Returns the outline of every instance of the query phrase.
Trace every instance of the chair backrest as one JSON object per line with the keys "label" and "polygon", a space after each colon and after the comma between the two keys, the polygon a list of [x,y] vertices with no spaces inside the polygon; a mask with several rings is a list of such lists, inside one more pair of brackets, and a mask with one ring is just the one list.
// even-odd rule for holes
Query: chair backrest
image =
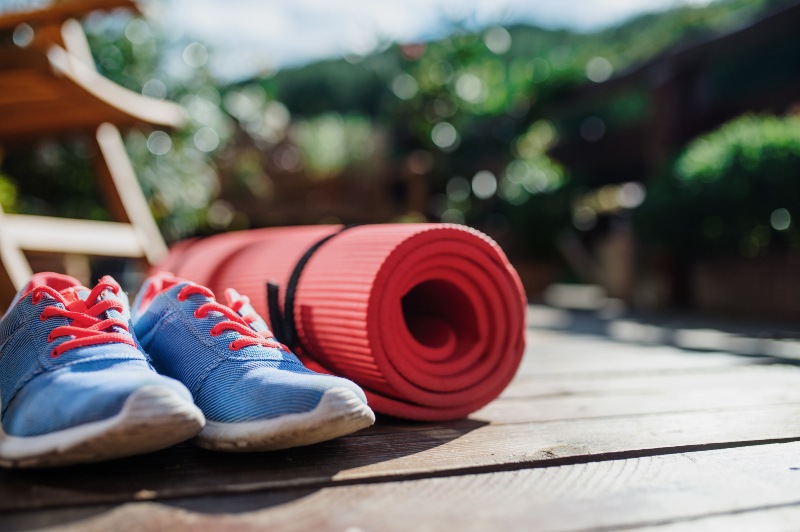
{"label": "chair backrest", "polygon": [[23,250],[141,258],[151,265],[160,262],[166,255],[167,249],[138,183],[118,127],[146,125],[169,129],[183,126],[184,112],[177,104],[146,97],[118,85],[98,73],[80,23],[74,18],[96,10],[123,8],[138,11],[135,0],[65,0],[40,10],[0,15],[0,32],[16,34],[16,43],[6,43],[0,53],[0,145],[8,150],[19,144],[32,142],[55,135],[90,134],[98,162],[98,178],[114,222],[98,222],[0,213],[0,300],[10,301],[14,291],[24,285],[32,272]]}

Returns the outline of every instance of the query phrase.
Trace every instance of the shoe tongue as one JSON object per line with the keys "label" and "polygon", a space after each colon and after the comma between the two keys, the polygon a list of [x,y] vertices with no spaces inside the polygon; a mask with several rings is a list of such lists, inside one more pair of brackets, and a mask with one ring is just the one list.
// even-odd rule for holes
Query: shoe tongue
{"label": "shoe tongue", "polygon": [[89,295],[90,290],[84,287],[72,287],[61,290],[60,293],[68,305],[78,301],[85,301]]}
{"label": "shoe tongue", "polygon": [[[234,310],[239,316],[254,315],[256,318],[248,324],[250,328],[263,335],[269,335],[270,333],[269,329],[264,321],[256,312],[253,307],[249,304],[249,299],[248,302],[239,306],[238,310]],[[236,309],[236,304],[242,300],[244,297],[232,288],[227,288],[224,292],[225,304],[232,309]]]}
{"label": "shoe tongue", "polygon": [[82,312],[86,312],[88,308],[86,301],[90,293],[90,290],[84,287],[77,286],[79,287],[72,287],[62,290],[59,292],[64,299],[66,304],[66,308],[72,311]]}
{"label": "shoe tongue", "polygon": [[227,288],[224,292],[225,304],[230,307],[233,308],[236,303],[242,299],[242,296],[235,289],[231,288]]}

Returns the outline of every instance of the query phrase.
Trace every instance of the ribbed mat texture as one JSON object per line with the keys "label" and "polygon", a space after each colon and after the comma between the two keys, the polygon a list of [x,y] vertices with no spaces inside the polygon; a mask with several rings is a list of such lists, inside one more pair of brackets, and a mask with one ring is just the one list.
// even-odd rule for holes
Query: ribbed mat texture
{"label": "ribbed mat texture", "polygon": [[464,226],[445,224],[388,224],[357,226],[338,233],[342,226],[319,226],[272,228],[231,233],[183,242],[173,247],[167,261],[158,268],[207,286],[220,295],[227,286],[249,296],[255,309],[267,319],[266,281],[275,280],[282,286],[282,305],[290,275],[307,250],[326,236],[337,233],[316,250],[303,269],[296,288],[293,314],[298,336],[297,353],[310,368],[347,377],[366,389],[371,405],[377,412],[415,420],[448,420],[464,417],[496,398],[513,378],[524,350],[526,300],[518,277],[499,246],[484,234]]}

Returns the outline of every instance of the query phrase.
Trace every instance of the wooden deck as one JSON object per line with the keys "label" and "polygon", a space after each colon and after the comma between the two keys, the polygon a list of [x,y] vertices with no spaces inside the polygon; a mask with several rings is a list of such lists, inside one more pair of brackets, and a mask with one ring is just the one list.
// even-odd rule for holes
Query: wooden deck
{"label": "wooden deck", "polygon": [[[428,425],[381,418],[373,428],[339,440],[292,451],[242,455],[208,452],[185,445],[154,454],[102,464],[44,471],[0,471],[0,530],[57,526],[72,530],[195,530],[199,529],[274,530],[551,530],[642,529],[672,531],[702,529],[796,530],[800,525],[800,369],[793,358],[800,343],[758,333],[749,335],[716,329],[676,328],[583,318],[584,322],[551,309],[533,307],[528,352],[515,380],[502,397],[466,420]],[[713,351],[715,342],[749,356]],[[695,341],[704,349],[683,349],[673,345]],[[633,335],[638,343],[623,340]]]}

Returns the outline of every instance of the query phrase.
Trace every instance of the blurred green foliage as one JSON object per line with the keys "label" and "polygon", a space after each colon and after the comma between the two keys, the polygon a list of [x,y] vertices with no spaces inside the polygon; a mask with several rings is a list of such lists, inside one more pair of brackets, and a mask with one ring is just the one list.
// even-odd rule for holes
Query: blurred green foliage
{"label": "blurred green foliage", "polygon": [[[368,117],[377,125],[390,130],[392,153],[399,165],[423,151],[433,160],[426,178],[433,194],[429,216],[448,221],[463,221],[504,239],[511,252],[550,258],[556,255],[555,235],[571,226],[573,200],[585,191],[585,175],[571,175],[547,155],[547,150],[581,135],[581,126],[589,115],[599,117],[607,128],[619,128],[647,120],[649,94],[633,88],[604,103],[601,109],[558,110],[559,119],[552,120],[553,106],[563,94],[582,84],[600,82],[687,39],[700,39],[740,27],[766,11],[792,3],[786,0],[727,0],[703,6],[681,6],[663,13],[640,16],[616,27],[594,33],[580,33],[523,26],[495,27],[476,33],[454,24],[451,37],[419,45],[393,46],[373,56],[330,61],[281,72],[268,79],[252,80],[285,104],[293,116],[315,116],[327,111]],[[497,180],[497,195],[482,198],[468,190],[473,177],[484,171],[491,171]]]}
{"label": "blurred green foliage", "polygon": [[327,113],[316,117],[298,120],[294,126],[294,138],[299,148],[305,155],[305,167],[311,179],[325,179],[335,176],[348,166],[365,160],[371,155],[374,147],[370,120],[362,116],[352,115],[343,117],[337,113]]}
{"label": "blurred green foliage", "polygon": [[[209,229],[222,230],[235,216],[227,210],[216,216],[208,210],[221,188],[214,160],[225,157],[230,146],[246,141],[276,159],[281,169],[302,170],[311,179],[333,179],[371,156],[377,136],[385,134],[393,169],[410,168],[424,175],[430,190],[428,213],[409,213],[405,218],[466,222],[498,237],[509,236],[513,252],[553,256],[555,234],[570,225],[571,204],[585,176],[571,175],[546,154],[560,142],[580,134],[581,110],[553,119],[553,107],[562,94],[586,83],[599,83],[685,39],[705,37],[741,26],[767,10],[790,4],[793,0],[723,0],[700,6],[682,6],[662,13],[640,16],[613,28],[587,33],[522,26],[492,27],[478,32],[455,20],[448,37],[422,44],[392,45],[369,56],[326,61],[228,85],[221,84],[209,69],[209,51],[201,43],[167,42],[165,29],[145,20],[122,15],[88,17],[85,26],[100,72],[119,84],[149,96],[177,101],[188,110],[189,125],[179,132],[144,131],[127,134],[126,143],[147,199],[168,241]],[[47,143],[32,152],[7,153],[2,167],[17,189],[0,184],[0,201],[6,209],[102,219],[108,217],[95,189],[85,141],[75,140],[65,143]],[[633,91],[607,103],[597,114],[609,127],[644,120],[649,95]],[[233,163],[233,176],[257,197],[268,197],[270,185],[258,154],[249,151]],[[674,178],[656,186],[683,190]]]}
{"label": "blurred green foliage", "polygon": [[131,131],[126,138],[126,145],[151,208],[167,239],[174,240],[194,233],[206,225],[206,210],[219,191],[219,184],[213,160],[214,154],[221,152],[229,141],[233,132],[233,121],[221,108],[221,96],[217,87],[219,83],[208,67],[209,51],[200,43],[167,43],[164,29],[142,18],[118,17],[99,17],[87,20],[86,31],[100,71],[110,79],[130,89],[151,97],[176,101],[185,109],[188,121],[185,127],[166,136],[158,131]]}
{"label": "blurred green foliage", "polygon": [[650,189],[646,200],[637,213],[640,232],[645,239],[678,251],[697,254],[753,257],[773,252],[800,251],[800,117],[751,116],[747,115],[727,123],[717,130],[693,141],[679,156],[668,174],[655,181]]}
{"label": "blurred green foliage", "polygon": [[0,174],[0,207],[6,212],[15,212],[16,202],[17,190],[13,182],[12,182],[4,175]]}

